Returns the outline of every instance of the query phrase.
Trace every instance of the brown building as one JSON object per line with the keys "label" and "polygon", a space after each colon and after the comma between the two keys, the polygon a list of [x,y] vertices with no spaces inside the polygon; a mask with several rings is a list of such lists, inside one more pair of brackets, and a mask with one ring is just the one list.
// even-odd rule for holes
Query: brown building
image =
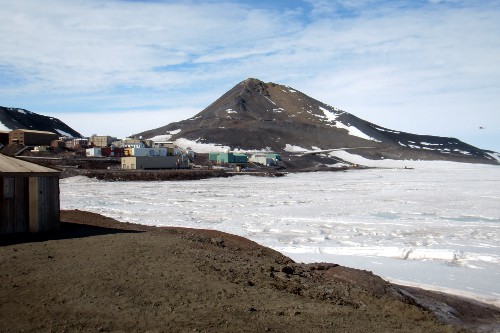
{"label": "brown building", "polygon": [[60,220],[59,181],[59,171],[11,157],[0,154],[0,234],[5,234],[23,232],[40,232],[59,228]]}
{"label": "brown building", "polygon": [[0,131],[0,144],[3,145],[8,145],[9,143],[9,131]]}
{"label": "brown building", "polygon": [[62,140],[53,140],[51,143],[51,147],[56,148],[65,148],[66,146],[66,142]]}
{"label": "brown building", "polygon": [[52,132],[21,129],[17,129],[9,132],[9,144],[20,144],[24,145],[31,146],[45,145],[50,146],[52,141],[58,139],[58,135]]}
{"label": "brown building", "polygon": [[114,140],[115,142],[116,138],[109,136],[101,136],[93,135],[94,136],[91,136],[89,142],[90,140],[91,145],[95,147],[107,147],[111,145]]}

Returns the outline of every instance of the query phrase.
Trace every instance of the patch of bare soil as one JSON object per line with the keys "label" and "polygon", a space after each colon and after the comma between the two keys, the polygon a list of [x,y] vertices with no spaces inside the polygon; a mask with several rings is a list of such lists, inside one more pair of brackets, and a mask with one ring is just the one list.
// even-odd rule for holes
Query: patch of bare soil
{"label": "patch of bare soil", "polygon": [[[299,264],[277,252],[240,237],[215,231],[177,228],[159,228],[123,223],[95,214],[79,211],[63,211],[61,230],[46,234],[1,236],[0,244],[0,332],[73,332],[77,331],[196,332],[465,332],[467,327],[479,332],[493,332],[499,328],[500,313],[498,309],[459,298],[393,285],[368,272],[325,263]],[[439,317],[454,325],[439,323],[430,308],[451,314],[453,318]]]}

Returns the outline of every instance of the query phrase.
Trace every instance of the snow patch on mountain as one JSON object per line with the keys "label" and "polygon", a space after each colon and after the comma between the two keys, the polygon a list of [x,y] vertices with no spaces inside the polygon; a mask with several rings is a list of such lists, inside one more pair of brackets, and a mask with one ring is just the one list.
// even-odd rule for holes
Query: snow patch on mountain
{"label": "snow patch on mountain", "polygon": [[360,165],[368,167],[383,168],[417,168],[421,169],[424,168],[426,169],[440,167],[463,165],[463,162],[439,161],[432,161],[410,160],[396,160],[388,159],[374,160],[368,159],[358,155],[350,153],[344,150],[335,150],[328,153],[330,157],[338,158],[349,163],[354,164]]}
{"label": "snow patch on mountain", "polygon": [[0,131],[11,131],[11,129],[7,128],[0,120]]}
{"label": "snow patch on mountain", "polygon": [[273,104],[276,105],[276,103],[269,98],[270,97],[264,96],[265,98]]}
{"label": "snow patch on mountain", "polygon": [[[319,105],[319,109],[322,111],[328,122],[333,124],[329,126],[335,127],[341,129],[347,130],[349,135],[355,136],[363,139],[368,140],[379,142],[381,142],[367,135],[363,132],[354,126],[350,125],[346,125],[336,119],[345,112],[337,113],[331,111]],[[321,115],[317,117],[323,118]]]}
{"label": "snow patch on mountain", "polygon": [[183,149],[189,148],[199,153],[222,152],[229,151],[231,147],[213,143],[206,143],[200,142],[200,139],[195,140],[191,140],[183,138],[178,138],[174,142],[177,146]]}
{"label": "snow patch on mountain", "polygon": [[181,129],[176,129],[178,130],[169,131],[165,132],[167,133],[163,135],[159,135],[149,138],[149,140],[151,140],[154,142],[162,142],[169,141],[173,135],[177,134],[181,132]]}
{"label": "snow patch on mountain", "polygon": [[155,142],[162,142],[169,141],[172,136],[173,135],[167,134],[163,135],[158,135],[147,139]]}
{"label": "snow patch on mountain", "polygon": [[[474,154],[470,151],[465,150],[456,148],[452,149],[444,147],[445,143],[438,143],[420,142],[410,141],[404,142],[398,141],[398,144],[404,147],[421,150],[436,151],[446,154],[452,153],[458,153],[469,156]],[[452,142],[448,142],[448,144],[456,144]]]}
{"label": "snow patch on mountain", "polygon": [[343,113],[338,114],[331,111],[327,109],[320,106],[319,105],[319,109],[323,112],[325,116],[328,120],[328,121],[332,122],[336,121],[337,117]]}
{"label": "snow patch on mountain", "polygon": [[310,150],[303,148],[299,146],[294,145],[286,144],[284,150],[284,151],[298,153],[310,152]]}
{"label": "snow patch on mountain", "polygon": [[335,127],[340,129],[344,129],[348,131],[349,135],[355,136],[363,139],[372,141],[381,142],[381,141],[375,139],[367,135],[354,126],[344,124],[339,121],[336,121],[334,125]]}
{"label": "snow patch on mountain", "polygon": [[441,146],[444,144],[438,143],[433,143],[421,142],[420,144],[427,146]]}
{"label": "snow patch on mountain", "polygon": [[[376,160],[368,159],[359,155],[348,152],[349,149],[370,149],[370,147],[330,149],[322,149],[315,146],[311,147],[312,149],[307,149],[296,145],[286,144],[284,150],[291,153],[295,153],[297,156],[301,156],[313,153],[316,154],[323,154],[332,158],[340,159],[341,160],[352,165],[359,165],[367,167],[382,168],[426,168],[437,166],[449,165],[447,163],[451,163],[450,165],[456,165],[464,162],[432,161],[410,160],[400,160],[384,159]],[[500,154],[496,153],[493,153],[490,156],[500,162]]]}
{"label": "snow patch on mountain", "polygon": [[391,130],[378,127],[373,127],[377,130],[383,132],[387,132],[396,134],[400,134],[400,132],[399,131],[395,131]]}
{"label": "snow patch on mountain", "polygon": [[64,130],[58,129],[56,128],[55,130],[61,135],[69,138],[73,137],[72,135],[67,132],[63,131]]}
{"label": "snow patch on mountain", "polygon": [[499,162],[500,162],[500,153],[494,152],[490,152],[492,153],[487,153],[487,155],[491,156],[493,159]]}
{"label": "snow patch on mountain", "polygon": [[468,151],[466,151],[458,149],[454,149],[453,152],[457,152],[465,155],[473,155]]}

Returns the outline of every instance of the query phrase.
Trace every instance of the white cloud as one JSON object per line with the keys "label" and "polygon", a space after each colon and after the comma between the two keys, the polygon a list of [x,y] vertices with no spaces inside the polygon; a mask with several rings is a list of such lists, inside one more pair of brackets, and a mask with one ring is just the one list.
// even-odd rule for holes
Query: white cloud
{"label": "white cloud", "polygon": [[[265,12],[233,4],[207,5],[191,5],[111,1],[106,2],[86,1],[71,2],[57,1],[40,2],[27,0],[22,2],[4,2],[0,13],[2,41],[5,46],[0,51],[3,66],[16,69],[29,83],[21,89],[63,89],[67,91],[79,91],[98,90],[115,85],[163,86],[173,84],[170,73],[178,83],[183,81],[174,70],[168,72],[168,66],[184,65],[210,54],[240,43],[240,50],[253,47],[254,42],[284,30],[275,25],[288,16],[277,14],[271,17]],[[156,73],[153,68],[166,67],[166,73]],[[189,77],[184,77],[190,83]]]}

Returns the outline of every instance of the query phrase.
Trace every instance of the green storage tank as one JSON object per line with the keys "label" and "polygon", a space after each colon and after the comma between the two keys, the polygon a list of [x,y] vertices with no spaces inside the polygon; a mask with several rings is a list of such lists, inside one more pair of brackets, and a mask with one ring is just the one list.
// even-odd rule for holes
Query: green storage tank
{"label": "green storage tank", "polygon": [[213,153],[209,153],[209,161],[211,161],[219,163],[247,163],[248,161],[248,156],[245,154],[237,153],[233,153],[211,152]]}

